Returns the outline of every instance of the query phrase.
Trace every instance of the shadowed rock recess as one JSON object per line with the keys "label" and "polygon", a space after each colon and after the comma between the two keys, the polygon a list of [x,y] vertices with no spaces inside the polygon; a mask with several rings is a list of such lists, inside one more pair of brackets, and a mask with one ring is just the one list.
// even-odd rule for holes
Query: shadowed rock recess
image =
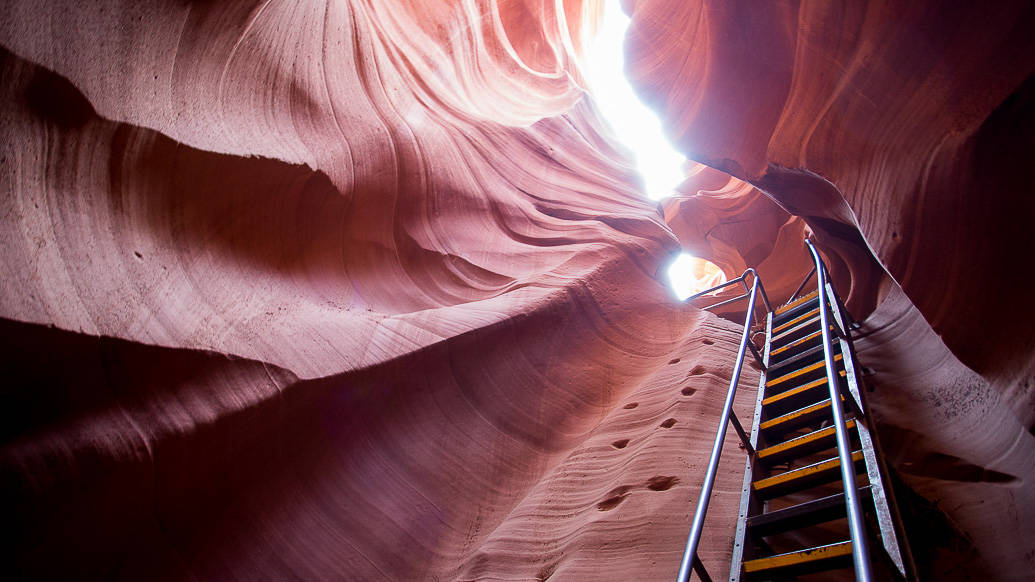
{"label": "shadowed rock recess", "polygon": [[[757,2],[746,0],[628,0],[627,73],[690,161],[679,194],[658,205],[646,199],[630,153],[617,143],[583,87],[579,52],[599,22],[599,2],[354,0],[326,2],[10,2],[0,14],[0,259],[4,271],[0,301],[0,499],[6,544],[2,569],[13,579],[649,580],[675,577],[740,335],[739,325],[676,301],[664,285],[665,266],[681,248],[735,275],[756,266],[775,301],[785,300],[809,268],[801,238],[813,232],[860,327],[858,347],[890,460],[913,499],[912,531],[920,570],[931,579],[1021,579],[1035,570],[1035,303],[1031,302],[1035,146],[1035,8],[1030,2]],[[716,576],[730,557],[744,457],[730,437],[700,555]],[[755,370],[747,371],[735,407],[743,419],[753,406]]]}

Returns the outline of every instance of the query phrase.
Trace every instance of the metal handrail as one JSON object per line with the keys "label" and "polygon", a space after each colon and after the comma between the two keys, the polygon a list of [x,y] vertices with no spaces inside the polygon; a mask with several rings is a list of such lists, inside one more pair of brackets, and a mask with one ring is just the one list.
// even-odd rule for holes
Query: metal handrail
{"label": "metal handrail", "polygon": [[815,262],[814,268],[817,278],[818,299],[822,336],[824,357],[839,458],[849,522],[853,553],[853,563],[857,581],[868,582],[872,580],[867,537],[858,492],[855,486],[855,474],[852,454],[838,387],[837,374],[834,367],[830,333],[828,307],[825,297],[827,292],[826,283],[825,268],[817,250],[811,240],[805,239],[806,244]]}
{"label": "metal handrail", "polygon": [[[711,579],[697,556],[697,552],[725,438],[728,424],[733,423],[736,431],[750,454],[754,453],[749,439],[732,409],[737,387],[749,341],[752,320],[758,294],[760,290],[767,315],[773,310],[760,279],[754,269],[749,268],[740,277],[690,297],[688,301],[740,282],[744,284],[746,293],[736,298],[708,306],[702,309],[709,309],[748,297],[749,301],[744,324],[744,328],[730,383],[705,476],[687,543],[679,570],[678,582],[688,582],[692,568],[706,581]],[[753,282],[749,291],[745,280],[749,274],[753,275]],[[753,354],[758,358],[757,350],[752,349]]]}
{"label": "metal handrail", "polygon": [[[693,569],[707,582],[711,580],[697,554],[728,424],[733,424],[749,455],[755,454],[750,440],[732,409],[746,352],[750,343],[750,333],[758,292],[761,291],[766,316],[774,311],[756,270],[749,268],[739,277],[689,297],[689,301],[739,283],[744,286],[745,293],[733,298],[715,303],[701,308],[708,310],[749,298],[748,308],[745,314],[744,328],[730,383],[691,528],[677,578],[678,582],[688,582]],[[858,491],[855,487],[855,471],[833,356],[829,308],[827,301],[827,274],[825,266],[812,240],[804,239],[815,264],[809,273],[791,296],[791,300],[799,294],[815,273],[817,280],[817,291],[824,358],[832,412],[853,550],[853,563],[857,581],[868,582],[872,580],[868,544]],[[754,346],[749,347],[764,371],[766,366]],[[750,289],[746,281],[749,274],[754,277]]]}
{"label": "metal handrail", "polygon": [[[798,297],[812,277],[816,272],[816,267],[814,263],[810,270],[795,290],[789,296],[787,302],[783,305],[788,305]],[[843,304],[839,303],[838,306],[841,314],[846,317],[853,326],[858,326],[857,322],[852,315]],[[830,277],[829,271],[826,268],[825,264],[823,264],[824,271],[827,277]]]}
{"label": "metal handrail", "polygon": [[767,313],[772,311],[770,301],[764,287],[761,283],[757,273],[754,268],[747,268],[742,275],[738,277],[721,284],[697,293],[687,298],[685,301],[689,302],[727,287],[740,283],[744,286],[745,293],[730,299],[699,308],[705,310],[710,310],[739,301],[747,297],[750,292],[746,279],[749,274],[753,276],[755,280],[759,281],[759,290],[761,293],[764,305]]}

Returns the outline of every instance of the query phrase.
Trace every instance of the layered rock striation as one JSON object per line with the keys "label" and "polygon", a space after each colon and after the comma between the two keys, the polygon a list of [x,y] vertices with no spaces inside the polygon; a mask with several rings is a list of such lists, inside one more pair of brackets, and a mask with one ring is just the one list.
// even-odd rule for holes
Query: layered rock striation
{"label": "layered rock striation", "polygon": [[[319,3],[195,2],[8,3],[0,20],[0,153],[3,373],[0,454],[11,569],[17,578],[590,579],[654,579],[675,575],[740,333],[738,325],[675,301],[662,283],[664,266],[681,247],[721,266],[729,277],[755,266],[777,300],[793,290],[809,266],[800,239],[815,232],[862,328],[860,357],[875,369],[873,401],[904,479],[926,500],[946,536],[920,557],[935,576],[960,579],[984,570],[1008,580],[1031,570],[1033,500],[1030,275],[1022,266],[1032,207],[1021,175],[1032,144],[1030,7],[835,6],[789,3],[630,1],[629,72],[695,164],[676,197],[659,207],[644,198],[628,152],[616,144],[583,88],[578,59],[601,8],[597,2],[354,2]],[[729,441],[703,555],[709,565],[727,562],[740,485],[741,453]],[[736,407],[748,416],[755,375],[747,371]]]}
{"label": "layered rock striation", "polygon": [[[1035,71],[1035,45],[1028,31],[1035,16],[1029,3],[961,4],[914,3],[907,7],[882,1],[850,4],[650,1],[634,3],[628,70],[643,93],[668,118],[672,138],[689,156],[757,188],[789,214],[801,218],[822,244],[835,280],[856,317],[864,321],[861,357],[877,373],[867,380],[878,388],[871,398],[887,426],[888,448],[900,451],[899,466],[909,483],[945,512],[976,548],[969,565],[935,566],[937,578],[963,577],[967,567],[1015,580],[1032,569],[1034,556],[1013,549],[1035,544],[1029,516],[1035,504],[1032,488],[1033,330],[1026,252],[1032,246],[1030,220],[1035,214],[1026,173],[1034,150],[1032,76]],[[719,180],[673,205],[692,205],[732,189]],[[751,233],[765,230],[759,217],[780,225],[783,215],[772,209],[747,213]],[[760,207],[755,192],[739,184],[741,204]],[[754,260],[755,265],[800,260],[782,253]],[[740,242],[735,253],[744,258],[758,247]],[[775,249],[778,236],[758,237]],[[712,228],[713,218],[689,222]],[[682,218],[672,223],[678,235]]]}

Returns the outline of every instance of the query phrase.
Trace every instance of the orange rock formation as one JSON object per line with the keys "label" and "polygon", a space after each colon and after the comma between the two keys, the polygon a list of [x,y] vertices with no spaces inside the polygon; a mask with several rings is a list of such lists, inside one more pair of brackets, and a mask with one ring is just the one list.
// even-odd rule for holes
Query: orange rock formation
{"label": "orange rock formation", "polygon": [[[629,72],[694,164],[679,196],[659,207],[643,198],[627,151],[615,144],[581,85],[579,49],[596,24],[599,2],[353,0],[327,3],[191,2],[12,2],[0,17],[2,248],[2,496],[11,546],[7,563],[16,578],[227,579],[663,579],[675,575],[739,336],[738,325],[677,302],[663,286],[664,266],[680,246],[736,274],[757,266],[775,299],[784,299],[808,269],[801,241],[807,227],[824,244],[835,280],[863,325],[860,346],[895,467],[930,508],[919,553],[924,571],[946,580],[983,572],[1014,580],[1035,568],[1035,460],[1031,275],[1023,254],[1031,245],[1032,202],[1023,175],[1033,150],[1033,9],[1024,2],[963,6],[630,0]],[[716,567],[728,559],[743,459],[730,440],[702,558]],[[737,406],[747,415],[754,379],[749,371]]]}

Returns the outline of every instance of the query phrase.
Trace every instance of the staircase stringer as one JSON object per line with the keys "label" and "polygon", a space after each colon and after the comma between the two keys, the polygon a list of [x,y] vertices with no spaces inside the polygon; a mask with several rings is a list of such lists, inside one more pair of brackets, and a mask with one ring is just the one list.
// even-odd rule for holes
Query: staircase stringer
{"label": "staircase stringer", "polygon": [[[915,568],[910,550],[903,532],[899,531],[896,525],[902,523],[890,484],[884,477],[888,472],[878,438],[872,427],[872,417],[868,413],[862,418],[857,420],[857,431],[863,453],[868,480],[882,542],[886,554],[902,578],[908,580],[915,580]],[[854,348],[850,333],[846,333],[836,339],[840,344],[847,388],[862,410],[868,411]],[[828,295],[831,300],[832,310],[841,325],[840,313],[843,307],[840,303],[839,298],[828,284]]]}
{"label": "staircase stringer", "polygon": [[[744,559],[754,556],[745,556],[747,527],[747,516],[759,513],[758,502],[751,494],[751,490],[757,454],[749,454],[746,461],[745,473],[742,487],[733,552],[729,576],[730,582],[739,582],[742,576]],[[766,325],[764,349],[762,356],[762,364],[752,420],[752,426],[750,436],[750,443],[755,452],[759,450],[761,437],[760,429],[768,366],[770,362],[771,343],[773,324],[773,312],[768,312],[766,319]]]}
{"label": "staircase stringer", "polygon": [[[756,274],[755,283],[749,290],[745,279],[752,271],[700,295],[740,283],[745,288],[744,294],[708,307],[750,298],[741,344],[697,508],[677,580],[688,582],[692,570],[710,582],[696,552],[728,422],[734,424],[747,455],[729,577],[730,582],[792,578],[803,574],[852,568],[859,580],[915,580],[915,569],[898,512],[872,418],[867,412],[861,371],[851,335],[858,327],[834,290],[815,245],[806,240],[814,260],[817,289],[773,311]],[[761,365],[756,403],[749,435],[741,427],[732,408],[744,355],[749,348]],[[766,307],[765,342],[760,353],[749,341],[756,290],[761,291]],[[835,483],[839,472],[844,492],[827,496],[817,487]],[[830,534],[836,534],[847,517],[848,538],[829,544]],[[856,476],[865,471],[868,483],[859,488]],[[794,549],[802,539],[812,537],[805,548]],[[879,535],[881,549],[870,552]],[[824,523],[826,530],[809,530]]]}

